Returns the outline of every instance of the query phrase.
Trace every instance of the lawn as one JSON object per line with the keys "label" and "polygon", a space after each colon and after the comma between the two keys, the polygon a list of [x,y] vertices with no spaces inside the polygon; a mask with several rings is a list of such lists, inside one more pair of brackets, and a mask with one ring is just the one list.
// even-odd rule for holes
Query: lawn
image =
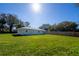
{"label": "lawn", "polygon": [[47,35],[49,34],[43,35],[39,35],[25,36],[15,36],[17,37],[13,36],[11,35],[13,34],[0,34],[0,55],[5,56],[64,56],[69,55],[73,56],[74,54],[74,56],[78,55],[79,57],[79,37],[64,36],[58,35]]}

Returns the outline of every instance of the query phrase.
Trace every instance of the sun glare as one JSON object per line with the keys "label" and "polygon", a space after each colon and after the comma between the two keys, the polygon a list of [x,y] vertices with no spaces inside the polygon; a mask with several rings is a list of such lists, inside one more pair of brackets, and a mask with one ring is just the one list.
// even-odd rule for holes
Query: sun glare
{"label": "sun glare", "polygon": [[40,4],[38,3],[34,3],[33,2],[32,7],[35,12],[39,12],[40,10]]}

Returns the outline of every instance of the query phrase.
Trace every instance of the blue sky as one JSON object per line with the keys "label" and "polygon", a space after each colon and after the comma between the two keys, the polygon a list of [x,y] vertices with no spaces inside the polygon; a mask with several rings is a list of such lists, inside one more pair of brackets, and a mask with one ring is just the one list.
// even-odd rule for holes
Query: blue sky
{"label": "blue sky", "polygon": [[77,7],[73,4],[65,4],[67,3],[63,4],[57,4],[53,3],[55,4],[51,3],[48,3],[40,4],[41,8],[40,6],[40,11],[38,12],[33,11],[33,10],[31,2],[29,5],[29,3],[23,4],[19,3],[15,4],[11,3],[4,4],[6,3],[2,3],[1,5],[0,3],[0,13],[8,13],[17,15],[19,19],[20,19],[25,22],[26,21],[30,22],[30,25],[33,27],[38,27],[43,24],[53,24],[58,23],[64,21],[73,21],[79,23],[79,7]]}

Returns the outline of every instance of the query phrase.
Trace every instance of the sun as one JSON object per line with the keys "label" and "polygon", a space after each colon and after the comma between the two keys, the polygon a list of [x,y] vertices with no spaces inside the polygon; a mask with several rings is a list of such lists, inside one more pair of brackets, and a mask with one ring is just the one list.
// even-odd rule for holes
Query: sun
{"label": "sun", "polygon": [[40,4],[38,3],[33,3],[32,6],[33,11],[35,12],[39,12],[40,10]]}

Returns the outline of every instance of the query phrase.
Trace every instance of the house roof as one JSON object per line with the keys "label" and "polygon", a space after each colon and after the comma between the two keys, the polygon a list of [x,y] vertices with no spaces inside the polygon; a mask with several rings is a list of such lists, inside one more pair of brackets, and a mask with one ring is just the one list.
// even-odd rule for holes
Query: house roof
{"label": "house roof", "polygon": [[22,27],[17,29],[30,29],[35,30],[44,31],[46,31],[42,29],[38,29],[29,27]]}

